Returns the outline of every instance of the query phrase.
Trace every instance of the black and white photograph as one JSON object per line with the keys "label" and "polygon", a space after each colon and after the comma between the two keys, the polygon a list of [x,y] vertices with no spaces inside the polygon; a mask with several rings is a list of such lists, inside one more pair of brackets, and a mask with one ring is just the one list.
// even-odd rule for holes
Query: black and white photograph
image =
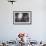
{"label": "black and white photograph", "polygon": [[32,11],[14,11],[13,14],[13,24],[32,24]]}

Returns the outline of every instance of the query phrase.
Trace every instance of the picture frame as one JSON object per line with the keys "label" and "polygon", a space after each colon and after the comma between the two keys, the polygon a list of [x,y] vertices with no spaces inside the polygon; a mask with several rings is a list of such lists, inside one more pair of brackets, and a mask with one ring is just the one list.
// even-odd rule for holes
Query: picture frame
{"label": "picture frame", "polygon": [[25,25],[32,24],[32,11],[13,11],[13,24],[18,25]]}

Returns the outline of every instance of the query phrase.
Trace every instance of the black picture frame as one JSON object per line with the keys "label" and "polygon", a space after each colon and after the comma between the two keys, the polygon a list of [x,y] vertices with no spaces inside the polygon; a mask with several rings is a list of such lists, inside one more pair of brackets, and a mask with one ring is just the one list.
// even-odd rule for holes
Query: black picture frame
{"label": "black picture frame", "polygon": [[[32,11],[13,11],[13,24],[16,25],[25,25],[32,24]],[[19,16],[20,16],[20,17],[19,18]]]}

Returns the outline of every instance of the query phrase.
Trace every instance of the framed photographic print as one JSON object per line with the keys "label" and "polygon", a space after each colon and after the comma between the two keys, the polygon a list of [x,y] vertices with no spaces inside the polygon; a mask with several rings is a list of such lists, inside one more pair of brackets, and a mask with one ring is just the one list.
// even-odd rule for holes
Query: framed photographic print
{"label": "framed photographic print", "polygon": [[26,24],[24,25],[28,24],[32,24],[32,11],[13,11],[13,24],[15,24],[19,25],[20,24],[21,25]]}

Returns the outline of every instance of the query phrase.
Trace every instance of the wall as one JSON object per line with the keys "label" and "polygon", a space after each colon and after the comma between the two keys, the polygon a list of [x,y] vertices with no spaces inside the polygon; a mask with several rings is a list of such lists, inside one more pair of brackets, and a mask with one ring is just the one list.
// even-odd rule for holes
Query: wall
{"label": "wall", "polygon": [[[45,23],[46,18],[45,14],[46,15],[45,13],[44,6],[45,5],[42,0],[17,0],[17,2],[12,5],[9,1],[8,3],[7,0],[0,0],[0,40],[12,40],[10,39],[14,40],[15,40],[15,39],[17,36],[18,32],[25,32],[31,34],[31,38],[38,41],[42,40],[46,40],[45,35],[46,35],[45,31],[46,33],[45,29],[46,30],[45,26],[46,28],[46,21]],[[14,25],[13,22],[13,11],[23,11],[21,10],[25,11],[24,10],[28,11],[32,11],[32,25]]]}

